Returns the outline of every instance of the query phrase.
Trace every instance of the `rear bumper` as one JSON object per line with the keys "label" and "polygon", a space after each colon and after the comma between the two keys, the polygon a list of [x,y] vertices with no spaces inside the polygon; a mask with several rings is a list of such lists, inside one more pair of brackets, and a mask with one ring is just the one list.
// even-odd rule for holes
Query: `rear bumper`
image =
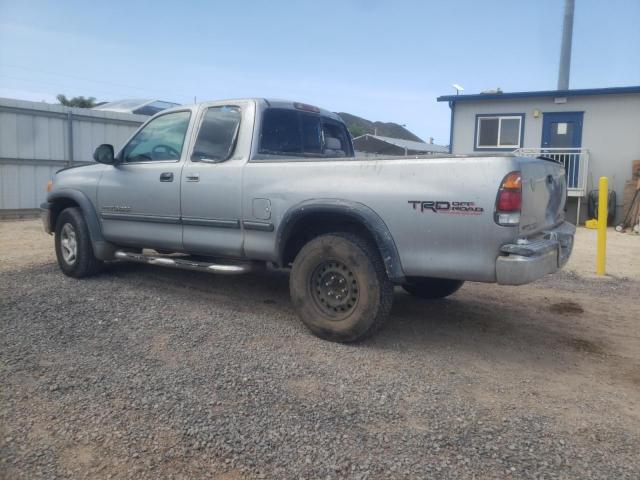
{"label": "rear bumper", "polygon": [[52,234],[51,219],[51,213],[50,209],[51,205],[48,201],[40,205],[40,215],[43,225],[44,229],[48,234]]}
{"label": "rear bumper", "polygon": [[501,247],[501,251],[504,255],[497,258],[496,263],[496,273],[497,283],[507,285],[520,285],[532,282],[548,274],[556,272],[564,266],[569,259],[573,246],[575,227],[566,221],[553,229],[543,232],[535,238],[520,239],[517,244],[506,244]]}

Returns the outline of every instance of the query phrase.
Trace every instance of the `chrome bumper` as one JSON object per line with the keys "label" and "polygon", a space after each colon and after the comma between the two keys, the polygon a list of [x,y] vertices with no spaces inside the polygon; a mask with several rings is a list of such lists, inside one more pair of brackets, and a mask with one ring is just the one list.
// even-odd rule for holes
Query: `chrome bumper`
{"label": "chrome bumper", "polygon": [[50,204],[47,202],[40,204],[40,215],[43,225],[45,232],[52,235],[52,228],[50,220],[51,220]]}
{"label": "chrome bumper", "polygon": [[496,273],[497,283],[507,285],[520,285],[532,282],[548,274],[556,272],[564,266],[568,260],[572,250],[575,231],[575,226],[566,221],[552,230],[546,231],[534,238],[521,239],[515,244],[507,244],[502,246],[500,250],[505,255],[497,258],[496,263]]}

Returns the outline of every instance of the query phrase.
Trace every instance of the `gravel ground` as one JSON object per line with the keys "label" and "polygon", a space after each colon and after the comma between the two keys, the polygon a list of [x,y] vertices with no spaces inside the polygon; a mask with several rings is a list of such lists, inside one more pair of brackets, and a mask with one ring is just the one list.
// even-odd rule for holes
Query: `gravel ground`
{"label": "gravel ground", "polygon": [[[49,238],[36,229],[36,222],[21,223],[26,254],[18,257],[0,241],[0,382],[0,477],[10,479],[63,478],[205,478],[228,479],[261,478],[640,478],[640,283],[634,276],[595,280],[573,272],[561,273],[523,288],[469,283],[449,299],[432,302],[415,299],[398,290],[388,327],[375,338],[356,345],[331,344],[312,337],[297,319],[288,301],[287,275],[276,271],[231,278],[126,264],[111,265],[101,276],[80,281],[64,277],[52,262]],[[18,222],[0,225],[3,235]]]}

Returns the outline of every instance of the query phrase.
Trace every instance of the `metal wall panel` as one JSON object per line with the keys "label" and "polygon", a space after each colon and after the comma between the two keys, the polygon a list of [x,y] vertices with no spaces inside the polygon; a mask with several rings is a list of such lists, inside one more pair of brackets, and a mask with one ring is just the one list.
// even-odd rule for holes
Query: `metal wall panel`
{"label": "metal wall panel", "polygon": [[10,209],[19,208],[18,182],[18,172],[19,166],[14,164],[15,165],[2,165],[2,169],[0,171],[0,198],[2,202],[2,208]]}
{"label": "metal wall panel", "polygon": [[17,158],[17,113],[5,112],[0,111],[0,158]]}
{"label": "metal wall panel", "polygon": [[[5,209],[36,209],[46,198],[45,186],[48,180],[60,169],[72,164],[93,162],[92,155],[96,146],[103,143],[112,143],[117,150],[148,117],[144,116],[66,107],[42,103],[0,98],[0,212]],[[71,136],[73,143],[70,149],[69,140]],[[71,133],[69,129],[69,119],[71,119]]]}

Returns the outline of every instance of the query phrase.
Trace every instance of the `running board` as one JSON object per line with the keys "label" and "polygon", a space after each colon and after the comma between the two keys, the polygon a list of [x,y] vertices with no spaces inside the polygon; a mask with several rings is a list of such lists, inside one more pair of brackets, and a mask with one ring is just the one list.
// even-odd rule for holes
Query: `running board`
{"label": "running board", "polygon": [[222,264],[192,260],[187,257],[183,258],[177,257],[160,256],[146,255],[138,253],[121,250],[117,250],[114,255],[116,259],[132,262],[148,264],[180,269],[191,270],[212,273],[232,275],[246,273],[253,270],[254,265],[250,263]]}

